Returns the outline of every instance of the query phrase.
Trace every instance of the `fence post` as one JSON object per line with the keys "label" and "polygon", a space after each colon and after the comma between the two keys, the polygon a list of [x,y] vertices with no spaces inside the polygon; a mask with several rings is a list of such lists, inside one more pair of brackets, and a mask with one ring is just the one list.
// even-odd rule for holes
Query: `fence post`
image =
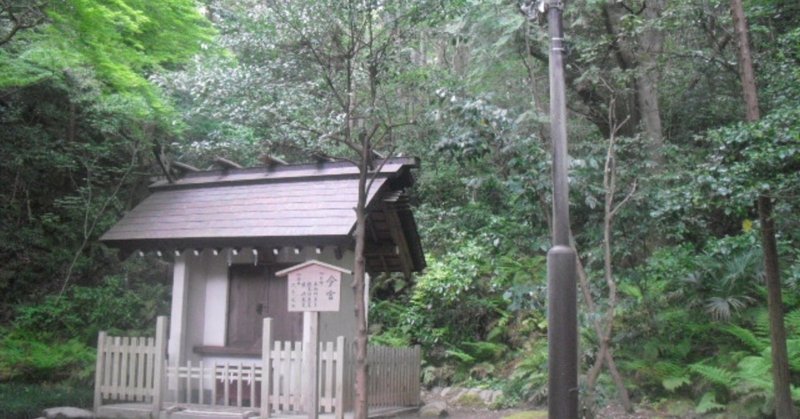
{"label": "fence post", "polygon": [[153,401],[153,412],[157,417],[162,408],[163,398],[162,389],[165,376],[165,358],[167,346],[167,326],[168,316],[157,316],[155,347],[155,359],[153,372],[154,376]]}
{"label": "fence post", "polygon": [[273,344],[272,333],[272,318],[263,318],[262,355],[262,372],[260,418],[265,419],[270,418],[270,406],[269,399],[272,364],[271,349]]}
{"label": "fence post", "polygon": [[335,415],[336,419],[343,419],[344,415],[344,401],[345,397],[344,392],[344,370],[345,372],[344,364],[345,340],[344,336],[340,336],[337,338],[335,359],[336,365],[336,370],[335,375],[336,379],[335,390]]}
{"label": "fence post", "polygon": [[319,383],[319,312],[303,311],[304,332],[302,349],[303,353],[302,360],[303,382],[303,398],[305,411],[309,419],[318,419],[319,401],[318,387]]}
{"label": "fence post", "polygon": [[106,332],[101,330],[98,334],[97,354],[96,361],[95,379],[94,390],[94,401],[93,405],[96,416],[102,403],[102,396],[101,389],[103,373],[104,357],[106,337]]}

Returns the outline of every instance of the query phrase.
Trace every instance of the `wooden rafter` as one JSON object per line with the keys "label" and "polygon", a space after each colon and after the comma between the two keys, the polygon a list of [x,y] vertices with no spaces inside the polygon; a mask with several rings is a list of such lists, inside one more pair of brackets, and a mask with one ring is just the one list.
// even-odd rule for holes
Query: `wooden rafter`
{"label": "wooden rafter", "polygon": [[391,236],[398,248],[402,269],[405,277],[410,279],[412,270],[413,262],[409,251],[409,247],[405,237],[400,219],[396,212],[388,205],[384,204],[384,212]]}

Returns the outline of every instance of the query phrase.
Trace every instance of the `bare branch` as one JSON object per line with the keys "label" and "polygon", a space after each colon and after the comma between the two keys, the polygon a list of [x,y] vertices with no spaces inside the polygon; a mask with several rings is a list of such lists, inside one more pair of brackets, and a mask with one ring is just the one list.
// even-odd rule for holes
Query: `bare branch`
{"label": "bare branch", "polygon": [[7,15],[6,19],[10,20],[12,24],[8,32],[0,38],[0,46],[10,41],[16,34],[20,30],[32,28],[42,23],[47,19],[43,9],[47,4],[44,2],[23,6],[15,6],[8,0],[0,0],[0,18],[3,18],[3,14]]}
{"label": "bare branch", "polygon": [[638,184],[638,180],[634,180],[631,188],[622,201],[621,201],[615,206],[611,212],[611,216],[615,216],[619,210],[621,208],[634,196],[637,189]]}

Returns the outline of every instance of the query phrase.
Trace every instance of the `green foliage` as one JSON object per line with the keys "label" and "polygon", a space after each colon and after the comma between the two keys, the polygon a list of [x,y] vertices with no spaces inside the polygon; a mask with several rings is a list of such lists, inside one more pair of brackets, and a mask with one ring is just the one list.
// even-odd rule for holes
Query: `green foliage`
{"label": "green foliage", "polygon": [[689,377],[685,375],[681,376],[677,376],[664,378],[662,382],[663,387],[668,391],[673,391],[687,384],[692,383]]}
{"label": "green foliage", "polygon": [[757,122],[750,124],[741,123],[710,131],[707,136],[710,152],[708,162],[700,167],[699,184],[703,187],[696,192],[705,196],[709,195],[725,200],[730,199],[749,205],[753,203],[758,194],[765,194],[779,198],[784,192],[796,188],[800,164],[800,150],[797,145],[800,135],[800,107],[795,104],[773,110]]}
{"label": "green foliage", "polygon": [[61,296],[51,295],[38,304],[28,304],[17,308],[17,315],[9,330],[0,335],[0,381],[37,383],[42,382],[54,383],[65,380],[81,386],[89,383],[93,376],[96,340],[98,331],[103,330],[126,335],[151,334],[156,314],[165,310],[166,290],[162,285],[141,283],[129,287],[121,277],[110,277],[101,286],[93,287],[74,286]]}
{"label": "green foliage", "polygon": [[701,376],[712,383],[725,387],[730,386],[733,381],[734,376],[733,373],[722,368],[717,367],[700,363],[690,364],[689,369],[693,372]]}
{"label": "green foliage", "polygon": [[[122,213],[140,198],[161,147],[181,130],[168,99],[148,79],[160,70],[173,69],[201,51],[201,43],[212,41],[213,31],[192,0],[172,0],[160,2],[132,1],[99,1],[41,2],[40,11],[48,17],[36,26],[18,33],[0,48],[0,176],[3,180],[0,192],[0,319],[4,324],[11,318],[13,306],[36,301],[73,284],[94,285],[108,274],[123,270],[114,256],[95,241]],[[4,30],[11,21],[4,4],[0,17]]]}
{"label": "green foliage", "polygon": [[716,411],[724,410],[725,406],[716,402],[716,397],[714,393],[708,392],[703,395],[697,405],[695,409],[696,413],[704,414]]}
{"label": "green foliage", "polygon": [[50,2],[46,11],[52,23],[18,41],[25,49],[12,48],[11,51],[20,51],[20,55],[3,57],[1,61],[7,70],[0,82],[0,89],[24,86],[47,77],[47,73],[67,71],[74,67],[90,67],[109,88],[136,101],[136,96],[143,98],[151,109],[161,113],[165,108],[158,92],[146,79],[147,75],[163,66],[169,66],[186,61],[200,50],[201,43],[210,42],[213,33],[206,20],[199,14],[194,2],[189,0],[173,0],[158,2],[129,0],[125,1],[94,1]]}
{"label": "green foliage", "polygon": [[17,331],[12,334],[0,338],[0,382],[25,382],[29,383],[46,382],[57,382],[68,379],[75,385],[80,386],[90,382],[93,377],[95,356],[95,349],[83,343],[78,338],[57,342],[40,340],[39,336]]}
{"label": "green foliage", "polygon": [[751,350],[759,352],[765,349],[765,342],[757,337],[752,331],[736,325],[731,324],[721,326],[719,329],[736,337]]}
{"label": "green foliage", "polygon": [[164,286],[156,284],[137,284],[130,288],[122,277],[109,277],[101,287],[72,287],[63,296],[53,295],[46,297],[42,303],[19,307],[13,324],[16,330],[42,340],[56,340],[75,339],[86,344],[94,344],[98,331],[105,330],[113,333],[123,331],[127,334],[144,334],[152,329],[156,315],[164,312],[167,292]]}
{"label": "green foliage", "polygon": [[512,400],[520,400],[536,402],[541,402],[546,394],[547,374],[547,358],[548,357],[547,340],[541,339],[530,343],[517,359],[519,360],[514,366],[513,371],[506,382],[503,389],[505,399]]}

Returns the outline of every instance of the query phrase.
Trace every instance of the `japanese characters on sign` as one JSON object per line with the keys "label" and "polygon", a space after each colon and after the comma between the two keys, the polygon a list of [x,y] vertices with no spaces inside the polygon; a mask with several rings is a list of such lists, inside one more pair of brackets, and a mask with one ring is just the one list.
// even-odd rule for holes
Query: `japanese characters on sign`
{"label": "japanese characters on sign", "polygon": [[312,265],[289,273],[288,278],[288,311],[295,312],[311,311],[315,312],[328,311],[339,311],[340,305],[340,294],[341,272],[319,266]]}

